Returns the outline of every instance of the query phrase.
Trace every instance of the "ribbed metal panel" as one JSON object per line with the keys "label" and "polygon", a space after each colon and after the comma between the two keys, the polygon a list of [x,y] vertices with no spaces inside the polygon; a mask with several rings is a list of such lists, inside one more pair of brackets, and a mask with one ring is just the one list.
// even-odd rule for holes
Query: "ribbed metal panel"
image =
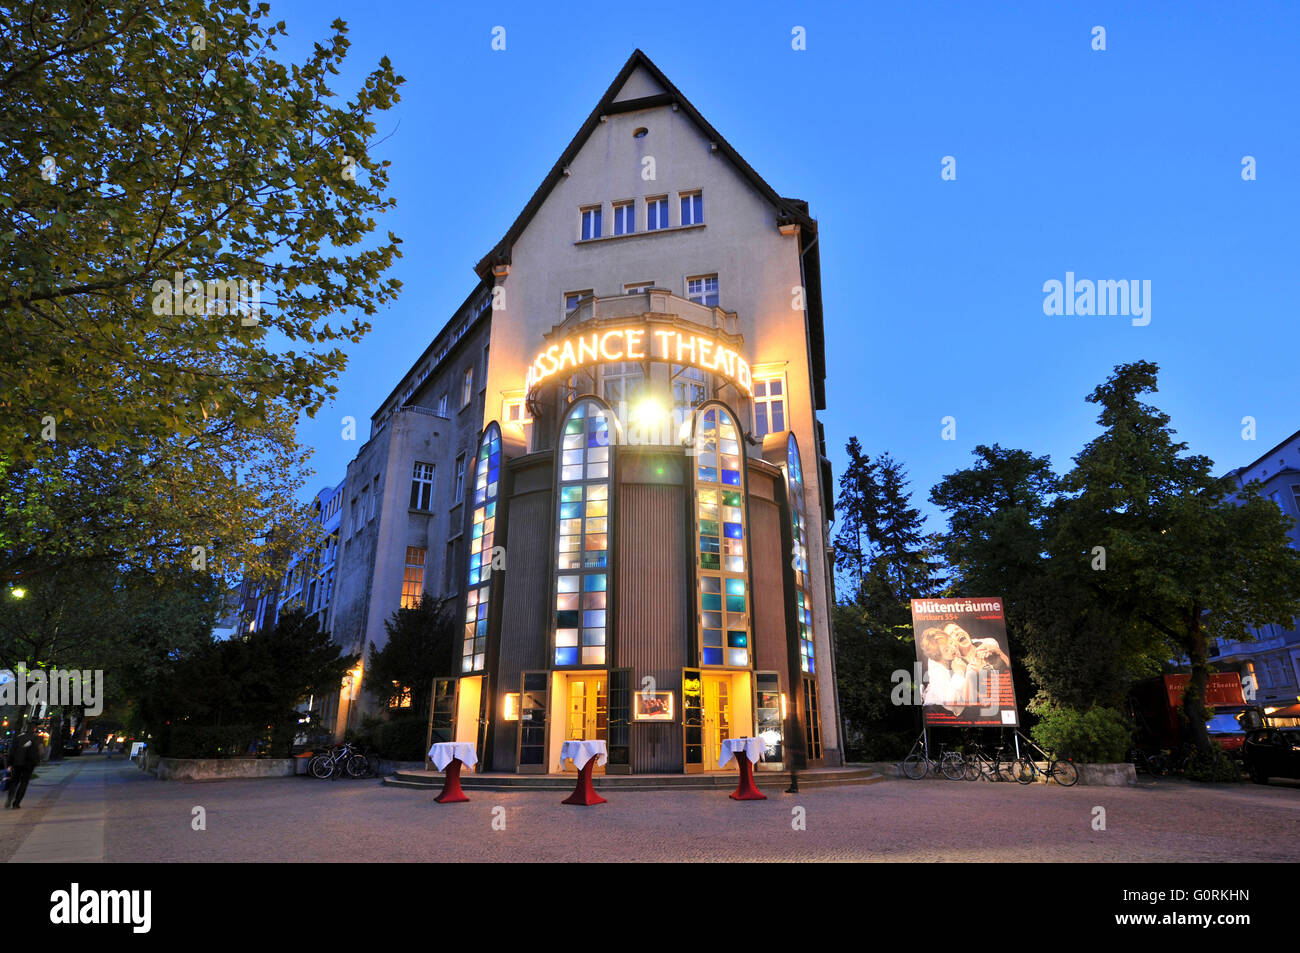
{"label": "ribbed metal panel", "polygon": [[[661,690],[672,689],[680,709],[681,671],[687,660],[687,640],[692,630],[689,618],[690,592],[693,581],[686,578],[687,547],[685,489],[679,485],[622,484],[618,490],[618,529],[616,665],[632,668],[632,689],[640,690],[644,676],[652,676]],[[631,757],[633,773],[674,772],[683,770],[680,710],[677,724],[633,723],[631,730]]]}
{"label": "ribbed metal panel", "polygon": [[499,662],[492,689],[497,698],[493,715],[496,726],[492,770],[513,771],[515,767],[517,723],[501,720],[500,693],[519,691],[521,671],[549,668],[547,646],[548,614],[546,610],[550,589],[551,511],[553,495],[549,492],[533,492],[505,501],[509,507],[508,537],[504,542],[506,553],[505,596],[502,608]]}
{"label": "ribbed metal panel", "polygon": [[[786,600],[783,567],[788,558],[782,551],[781,510],[776,503],[751,493],[749,504],[752,561],[751,574],[753,585],[753,634],[755,646],[755,669],[782,672],[782,689],[788,692],[791,688],[786,682],[788,660]],[[760,480],[752,480],[754,486],[760,485]]]}

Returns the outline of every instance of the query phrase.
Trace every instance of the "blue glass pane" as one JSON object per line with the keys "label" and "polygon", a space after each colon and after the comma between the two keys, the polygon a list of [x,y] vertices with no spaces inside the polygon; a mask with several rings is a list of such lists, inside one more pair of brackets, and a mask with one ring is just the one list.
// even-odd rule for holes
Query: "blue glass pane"
{"label": "blue glass pane", "polygon": [[736,596],[729,595],[727,598],[727,611],[732,612],[744,612],[746,608],[746,599],[744,595]]}
{"label": "blue glass pane", "polygon": [[712,467],[704,467],[702,466],[698,468],[698,477],[701,482],[717,482],[717,469]]}
{"label": "blue glass pane", "polygon": [[606,590],[606,574],[595,574],[586,577],[584,581],[584,590],[589,592]]}
{"label": "blue glass pane", "polygon": [[575,647],[557,647],[555,654],[556,664],[558,666],[576,665],[578,661],[579,648]]}
{"label": "blue glass pane", "polygon": [[708,665],[722,665],[722,648],[705,648],[703,651],[703,664]]}
{"label": "blue glass pane", "polygon": [[702,597],[702,606],[704,610],[719,611],[722,609],[721,596],[716,594],[704,594]]}
{"label": "blue glass pane", "polygon": [[561,491],[561,502],[581,501],[583,497],[583,488],[580,486],[563,487]]}
{"label": "blue glass pane", "polygon": [[581,517],[583,508],[580,502],[574,503],[562,503],[560,510],[560,519],[567,519]]}
{"label": "blue glass pane", "polygon": [[722,472],[722,482],[727,485],[740,486],[740,480],[739,471],[724,469]]}
{"label": "blue glass pane", "polygon": [[732,631],[728,630],[728,646],[734,648],[743,648],[747,646],[747,636],[745,632],[741,631]]}
{"label": "blue glass pane", "polygon": [[745,591],[745,580],[730,578],[726,580],[726,591],[728,595],[743,595]]}
{"label": "blue glass pane", "polygon": [[716,647],[720,648],[722,645],[722,633],[720,629],[703,629],[703,644],[707,647]]}
{"label": "blue glass pane", "polygon": [[732,539],[743,539],[743,530],[740,523],[732,522],[726,522],[724,525],[724,531],[727,538]]}

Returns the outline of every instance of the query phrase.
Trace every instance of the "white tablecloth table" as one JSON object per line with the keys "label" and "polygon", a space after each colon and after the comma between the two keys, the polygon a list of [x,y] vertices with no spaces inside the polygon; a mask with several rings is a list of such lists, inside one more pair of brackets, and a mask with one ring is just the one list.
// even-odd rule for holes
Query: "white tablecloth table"
{"label": "white tablecloth table", "polygon": [[474,743],[462,742],[441,742],[433,744],[429,751],[429,757],[439,772],[444,771],[449,763],[454,759],[458,759],[465,765],[473,767],[477,762],[476,749]]}
{"label": "white tablecloth table", "polygon": [[572,759],[579,770],[579,777],[573,793],[561,803],[573,805],[590,806],[607,801],[595,793],[591,778],[593,768],[598,764],[603,765],[607,763],[607,751],[606,742],[601,740],[572,740],[562,742],[561,753],[561,764],[567,759]]}
{"label": "white tablecloth table", "polygon": [[593,758],[597,758],[597,765],[605,765],[607,761],[607,749],[606,742],[601,740],[571,740],[562,742],[561,755],[561,763],[567,759],[572,759],[576,767],[580,770]]}
{"label": "white tablecloth table", "polygon": [[477,763],[475,744],[462,742],[440,742],[433,745],[429,752],[429,757],[439,771],[445,771],[444,787],[440,795],[434,800],[438,803],[452,803],[465,802],[469,800],[464,794],[460,782],[460,775],[462,764],[473,766]]}
{"label": "white tablecloth table", "polygon": [[764,748],[762,740],[756,737],[739,737],[722,740],[719,767],[725,767],[734,760],[739,762],[739,782],[737,790],[728,796],[735,800],[757,800],[766,799],[765,795],[761,794],[754,783],[752,765],[758,763]]}

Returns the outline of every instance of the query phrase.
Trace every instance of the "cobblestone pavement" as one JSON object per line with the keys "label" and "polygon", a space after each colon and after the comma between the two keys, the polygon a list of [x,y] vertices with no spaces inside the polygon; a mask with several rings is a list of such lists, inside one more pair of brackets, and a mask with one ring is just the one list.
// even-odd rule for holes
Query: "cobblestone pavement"
{"label": "cobblestone pavement", "polygon": [[[373,781],[325,782],[296,778],[181,783],[156,781],[130,764],[91,756],[40,769],[21,810],[0,812],[0,861],[44,860],[130,862],[367,861],[914,861],[1192,862],[1300,860],[1300,782],[1209,786],[1165,780],[1135,788],[1094,788],[892,779],[869,785],[811,789],[797,795],[775,794],[763,802],[734,803],[720,791],[607,792],[609,803],[592,808],[562,806],[560,792],[470,792],[471,803],[444,806],[433,803],[436,792],[386,788]],[[196,805],[206,811],[206,831],[190,827]],[[805,810],[806,830],[793,830],[796,806]],[[1105,830],[1094,830],[1095,807],[1105,808]],[[493,819],[504,819],[505,830],[493,830]]]}

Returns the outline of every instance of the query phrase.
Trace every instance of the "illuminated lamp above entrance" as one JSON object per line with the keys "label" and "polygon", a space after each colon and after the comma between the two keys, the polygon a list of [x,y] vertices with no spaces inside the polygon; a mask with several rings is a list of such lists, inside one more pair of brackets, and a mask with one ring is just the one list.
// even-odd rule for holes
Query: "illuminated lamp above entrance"
{"label": "illuminated lamp above entrance", "polygon": [[591,365],[620,362],[653,361],[692,366],[727,378],[747,397],[752,397],[752,378],[749,364],[728,344],[709,335],[672,327],[666,328],[638,323],[634,325],[608,327],[571,334],[541,350],[528,368],[526,384],[529,393],[553,376]]}

